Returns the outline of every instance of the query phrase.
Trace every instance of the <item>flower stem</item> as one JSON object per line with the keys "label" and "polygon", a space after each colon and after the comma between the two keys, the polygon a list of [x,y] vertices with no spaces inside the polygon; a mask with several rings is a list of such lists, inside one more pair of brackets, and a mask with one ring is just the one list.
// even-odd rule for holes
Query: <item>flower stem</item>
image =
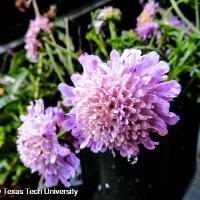
{"label": "flower stem", "polygon": [[62,71],[61,71],[59,66],[57,64],[51,51],[51,49],[49,45],[50,44],[45,43],[45,47],[48,55],[51,62],[54,67],[56,73],[58,77],[61,82],[65,82],[64,81],[62,74]]}
{"label": "flower stem", "polygon": [[66,133],[65,131],[60,131],[57,135],[57,137],[58,139],[63,137]]}
{"label": "flower stem", "polygon": [[109,57],[106,49],[104,40],[101,34],[97,36],[98,35],[96,35],[91,38],[90,39],[94,41],[99,48],[101,52],[105,57],[107,60]]}
{"label": "flower stem", "polygon": [[[69,31],[69,25],[68,18],[66,18],[64,19],[65,31],[65,41],[67,50],[70,51],[72,50],[70,38]],[[71,55],[69,54],[67,54],[67,62],[68,60],[67,65],[67,67],[69,75],[72,75],[74,73],[74,69]]]}
{"label": "flower stem", "polygon": [[[69,74],[70,75],[74,73],[73,65],[72,61],[73,55],[69,54],[68,52],[72,52],[69,48],[69,51],[68,50],[67,46],[66,49],[62,47],[65,51],[61,51],[60,47],[59,49],[60,45],[57,44],[55,39],[51,30],[49,30],[49,34],[50,40],[54,46],[52,47],[55,47],[55,50],[58,54],[58,56],[61,62],[62,62],[66,69]],[[70,59],[71,63],[69,65],[69,56],[71,60]],[[44,38],[47,43],[49,40]],[[67,59],[65,57],[66,55]]]}
{"label": "flower stem", "polygon": [[40,180],[39,178],[38,189],[44,189],[44,183],[43,185],[44,180],[44,176],[41,175]]}
{"label": "flower stem", "polygon": [[199,13],[199,1],[197,0],[195,0],[195,17],[196,23],[196,27],[199,31],[200,27],[200,23],[199,16],[200,18]]}
{"label": "flower stem", "polygon": [[172,6],[175,11],[181,20],[193,31],[199,34],[200,32],[197,28],[194,27],[192,23],[190,23],[190,22],[183,14],[179,8],[176,2],[174,1],[176,0],[170,0]]}
{"label": "flower stem", "polygon": [[161,49],[163,45],[164,40],[164,36],[161,35],[161,37],[158,44],[157,49],[160,50],[161,50]]}
{"label": "flower stem", "polygon": [[64,48],[56,43],[54,43],[44,38],[45,42],[52,46],[53,47],[57,48],[58,49],[64,53],[69,54],[70,54],[70,56],[76,60],[78,59],[78,56],[74,53]]}
{"label": "flower stem", "polygon": [[32,4],[33,2],[33,6],[36,17],[39,17],[40,15],[39,9],[36,1],[37,0],[33,0]]}
{"label": "flower stem", "polygon": [[99,46],[101,51],[104,55],[106,58],[107,60],[109,57],[105,46],[104,41],[101,35],[100,36],[100,40],[96,40],[96,41]]}
{"label": "flower stem", "polygon": [[109,29],[111,37],[111,39],[115,39],[117,37],[116,32],[116,28],[114,23],[110,20],[108,20]]}
{"label": "flower stem", "polygon": [[149,46],[152,47],[155,39],[155,35],[153,36],[152,37],[149,43]]}

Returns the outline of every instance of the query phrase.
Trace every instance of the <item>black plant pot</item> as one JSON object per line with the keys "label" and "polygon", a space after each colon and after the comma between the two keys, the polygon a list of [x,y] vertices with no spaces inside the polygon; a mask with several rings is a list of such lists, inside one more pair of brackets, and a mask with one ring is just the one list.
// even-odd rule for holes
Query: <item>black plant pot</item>
{"label": "black plant pot", "polygon": [[199,118],[197,105],[193,104],[189,101],[179,99],[174,104],[172,110],[179,114],[181,118],[180,122],[176,126],[170,127],[168,136],[166,136],[160,139],[160,144],[155,151],[146,150],[141,145],[141,150],[138,156],[138,162],[134,165],[130,164],[126,159],[119,156],[113,157],[111,153],[107,152],[103,154],[94,154],[88,151],[83,152],[81,156],[84,179],[84,193],[87,197],[87,199],[96,200],[120,200],[124,199],[129,200],[167,200],[172,199],[177,200],[181,200],[192,178],[195,171],[196,161],[196,153]]}

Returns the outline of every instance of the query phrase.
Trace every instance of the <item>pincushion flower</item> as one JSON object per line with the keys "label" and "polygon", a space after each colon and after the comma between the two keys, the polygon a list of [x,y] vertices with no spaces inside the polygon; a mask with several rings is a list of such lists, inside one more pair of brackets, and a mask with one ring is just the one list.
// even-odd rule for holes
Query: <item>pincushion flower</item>
{"label": "pincushion flower", "polygon": [[25,48],[27,51],[27,56],[33,63],[37,63],[38,59],[38,47],[39,49],[42,45],[42,43],[37,39],[38,35],[41,31],[48,32],[53,26],[53,25],[49,20],[48,18],[42,16],[38,16],[40,17],[37,17],[33,20],[30,21],[29,27],[27,32],[25,36]]}
{"label": "pincushion flower", "polygon": [[30,168],[32,172],[37,172],[44,177],[45,181],[45,186],[48,187],[57,186],[59,179],[66,187],[70,187],[70,183],[69,181],[70,177],[74,177],[77,169],[79,165],[79,160],[66,144],[64,145],[59,144],[57,136],[57,131],[64,131],[65,118],[63,110],[59,106],[55,107],[44,108],[43,100],[39,100],[35,101],[35,106],[32,101],[28,108],[27,106],[28,114],[20,117],[23,123],[18,129],[17,147],[20,157],[22,161],[25,166]]}
{"label": "pincushion flower", "polygon": [[142,40],[145,40],[149,38],[154,34],[158,27],[158,23],[153,20],[155,19],[153,19],[156,14],[156,9],[157,11],[158,4],[153,1],[150,2],[146,4],[145,5],[143,10],[137,19],[137,26],[135,30],[138,35],[139,35]]}
{"label": "pincushion flower", "polygon": [[100,11],[93,23],[93,25],[95,28],[97,34],[99,33],[101,29],[104,24],[105,21],[110,20],[117,20],[117,21],[121,19],[121,12],[118,8],[114,8],[111,6],[107,6],[109,7],[106,7],[100,10]]}
{"label": "pincushion flower", "polygon": [[169,25],[174,26],[178,28],[186,28],[186,27],[182,21],[177,18],[179,17],[177,17],[171,13],[170,14],[166,19],[164,22],[165,23]]}
{"label": "pincushion flower", "polygon": [[177,123],[179,118],[176,114],[170,111],[170,102],[181,92],[181,86],[174,80],[164,82],[167,78],[166,73],[170,70],[168,63],[159,60],[159,55],[155,52],[151,52],[142,56],[141,50],[131,49],[126,49],[121,56],[115,49],[110,54],[110,60],[106,63],[101,61],[98,56],[85,54],[81,55],[79,60],[83,68],[83,75],[76,74],[72,75],[71,79],[74,85],[74,87],[61,83],[59,89],[64,97],[63,105],[68,106],[73,106],[68,116],[69,120],[71,118],[68,128],[75,132],[76,136],[81,138],[82,142],[80,148],[88,147],[94,152],[103,152],[108,149],[114,152],[119,152],[121,156],[131,158],[139,153],[139,144],[143,144],[148,149],[154,149],[158,142],[152,141],[151,137],[153,133],[157,133],[162,136],[168,133],[167,125],[173,125]]}
{"label": "pincushion flower", "polygon": [[107,20],[111,19],[120,20],[121,18],[121,12],[118,8],[114,8],[111,6],[107,6],[109,7],[106,7],[100,10],[99,15],[98,13],[97,19],[106,21]]}

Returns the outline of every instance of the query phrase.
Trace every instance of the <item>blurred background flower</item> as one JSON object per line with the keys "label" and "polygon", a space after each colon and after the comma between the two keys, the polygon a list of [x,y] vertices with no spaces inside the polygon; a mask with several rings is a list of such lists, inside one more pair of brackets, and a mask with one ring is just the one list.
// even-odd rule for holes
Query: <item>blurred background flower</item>
{"label": "blurred background flower", "polygon": [[18,129],[17,147],[20,157],[22,161],[25,166],[31,168],[31,172],[38,172],[45,179],[45,183],[44,183],[46,187],[52,187],[57,185],[59,179],[67,188],[71,185],[69,181],[70,177],[74,177],[80,162],[76,155],[72,152],[67,144],[61,145],[58,140],[57,133],[59,138],[59,132],[63,131],[63,124],[65,120],[64,113],[59,106],[54,108],[50,107],[46,109],[44,107],[44,103],[42,99],[39,100],[35,101],[35,106],[33,102],[27,107],[28,113],[29,114],[21,116],[22,124]]}

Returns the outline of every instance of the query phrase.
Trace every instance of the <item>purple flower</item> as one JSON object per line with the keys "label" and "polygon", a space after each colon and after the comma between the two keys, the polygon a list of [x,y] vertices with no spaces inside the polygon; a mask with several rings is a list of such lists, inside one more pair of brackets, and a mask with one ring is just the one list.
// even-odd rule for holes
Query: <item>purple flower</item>
{"label": "purple flower", "polygon": [[96,32],[96,34],[99,34],[100,31],[102,26],[103,26],[104,22],[103,20],[94,20],[93,24],[95,28]]}
{"label": "purple flower", "polygon": [[170,14],[166,20],[164,21],[165,23],[170,25],[173,26],[180,28],[186,28],[184,24],[181,20],[177,19],[179,18],[175,16],[171,13]]}
{"label": "purple flower", "polygon": [[27,51],[27,56],[33,63],[37,63],[38,59],[38,47],[39,49],[42,45],[41,42],[37,39],[38,35],[40,32],[41,31],[48,32],[53,26],[53,25],[49,20],[48,18],[40,16],[35,19],[30,21],[29,27],[27,32],[25,36],[25,48]]}
{"label": "purple flower", "polygon": [[79,160],[76,156],[70,149],[67,145],[60,145],[57,136],[57,132],[64,130],[63,126],[65,122],[65,118],[63,110],[59,106],[55,107],[44,108],[44,104],[42,99],[35,101],[35,106],[33,102],[27,108],[29,114],[21,116],[22,124],[18,129],[17,146],[18,151],[23,164],[31,169],[32,173],[37,172],[45,178],[45,186],[48,187],[57,186],[59,179],[66,187],[70,186],[69,178],[75,176],[77,169],[79,165]]}
{"label": "purple flower", "polygon": [[73,106],[68,116],[71,120],[68,128],[75,132],[77,137],[80,137],[82,141],[80,148],[88,147],[94,152],[103,152],[108,149],[113,152],[118,151],[124,157],[130,157],[139,153],[139,144],[143,144],[148,149],[154,149],[158,143],[151,140],[152,133],[157,133],[162,136],[168,134],[167,124],[172,125],[176,124],[179,119],[177,115],[169,111],[170,107],[170,102],[181,92],[181,87],[176,80],[166,81],[167,77],[166,73],[169,72],[169,68],[168,63],[159,60],[159,55],[155,52],[151,52],[142,56],[140,50],[132,49],[126,49],[121,56],[115,49],[110,53],[110,60],[106,63],[102,62],[98,56],[85,54],[81,55],[79,60],[83,68],[83,75],[76,74],[72,75],[71,79],[74,84],[74,88],[63,83],[59,84],[59,89],[65,98],[63,102],[64,106]]}
{"label": "purple flower", "polygon": [[149,39],[153,34],[154,36],[155,31],[157,30],[158,26],[157,22],[151,21],[150,22],[146,22],[146,23],[142,25],[137,27],[135,30],[138,35],[139,35],[141,39],[145,41],[145,40]]}
{"label": "purple flower", "polygon": [[109,7],[106,7],[100,10],[100,11],[96,18],[93,22],[93,25],[95,29],[97,34],[99,33],[105,21],[112,19],[116,20],[120,20],[121,18],[121,12],[118,8],[114,8],[111,6],[107,6]]}
{"label": "purple flower", "polygon": [[153,19],[156,13],[156,12],[158,5],[158,4],[153,1],[150,2],[146,4],[145,5],[143,10],[137,19],[137,26],[135,30],[138,35],[139,35],[142,40],[145,40],[149,38],[154,34],[158,27],[158,24]]}

